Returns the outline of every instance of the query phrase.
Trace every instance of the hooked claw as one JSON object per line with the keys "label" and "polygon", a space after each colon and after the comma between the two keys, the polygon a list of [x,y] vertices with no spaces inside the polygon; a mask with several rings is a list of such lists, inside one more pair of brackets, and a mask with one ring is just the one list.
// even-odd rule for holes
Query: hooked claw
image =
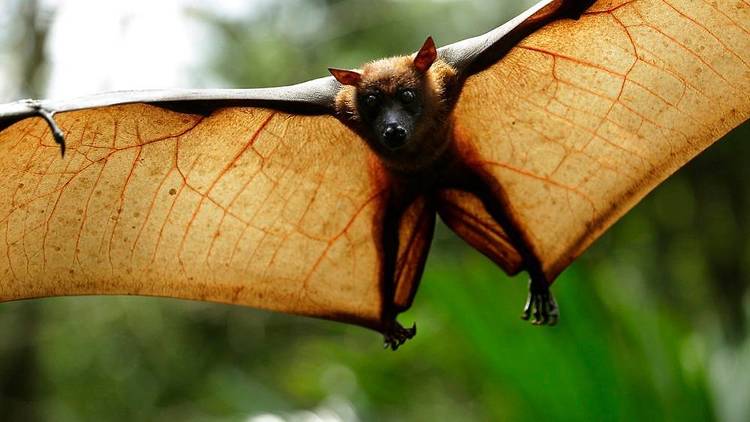
{"label": "hooked claw", "polygon": [[416,333],[416,323],[410,328],[405,328],[396,321],[394,321],[392,325],[388,328],[384,334],[384,348],[386,349],[390,347],[393,351],[397,350],[406,340],[413,338]]}
{"label": "hooked claw", "polygon": [[36,113],[46,121],[52,133],[55,142],[60,146],[61,152],[61,156],[64,158],[66,147],[64,136],[62,131],[54,120],[53,115],[54,113],[41,105],[39,101],[28,99],[30,100],[24,100],[28,106],[34,109]]}

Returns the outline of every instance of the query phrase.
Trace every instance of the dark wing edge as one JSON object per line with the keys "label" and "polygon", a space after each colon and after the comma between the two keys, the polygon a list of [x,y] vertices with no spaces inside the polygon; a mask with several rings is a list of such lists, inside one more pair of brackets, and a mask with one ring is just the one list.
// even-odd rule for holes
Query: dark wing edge
{"label": "dark wing edge", "polygon": [[438,50],[440,58],[457,69],[463,79],[490,66],[499,60],[523,39],[541,27],[555,19],[568,18],[576,19],[593,4],[595,0],[542,0],[537,3],[504,24],[482,35],[460,41],[443,47]]}

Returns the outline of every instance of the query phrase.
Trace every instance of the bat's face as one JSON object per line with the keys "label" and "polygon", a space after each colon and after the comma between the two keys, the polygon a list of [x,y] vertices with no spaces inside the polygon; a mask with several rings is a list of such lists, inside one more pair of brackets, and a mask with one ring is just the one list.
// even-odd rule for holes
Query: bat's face
{"label": "bat's face", "polygon": [[367,63],[361,71],[330,69],[331,73],[343,86],[336,98],[336,109],[339,114],[354,125],[367,141],[372,149],[392,168],[407,171],[421,170],[429,166],[445,151],[448,140],[445,134],[449,119],[449,101],[445,98],[446,86],[455,76],[455,70],[444,62],[437,60],[437,51],[430,37],[416,55],[395,57]]}
{"label": "bat's face", "polygon": [[370,137],[376,139],[380,146],[390,151],[396,151],[405,147],[413,141],[415,131],[424,109],[424,94],[419,86],[412,84],[404,84],[390,87],[390,89],[382,89],[382,84],[374,84],[357,91],[357,107],[362,121],[370,133]]}

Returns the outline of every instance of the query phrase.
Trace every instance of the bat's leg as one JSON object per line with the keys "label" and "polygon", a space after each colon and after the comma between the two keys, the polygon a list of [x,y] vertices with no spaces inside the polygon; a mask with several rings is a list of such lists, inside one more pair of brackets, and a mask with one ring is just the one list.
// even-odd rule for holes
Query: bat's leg
{"label": "bat's leg", "polygon": [[56,143],[60,146],[61,152],[61,156],[64,157],[66,147],[63,133],[53,118],[53,112],[42,106],[38,101],[29,99],[30,100],[25,100],[29,107],[33,108],[37,114],[45,120],[49,127]]}
{"label": "bat's leg", "polygon": [[531,249],[526,238],[521,232],[517,225],[505,206],[494,198],[490,198],[484,203],[488,211],[502,227],[523,259],[524,265],[530,277],[528,298],[521,315],[522,319],[527,320],[531,319],[533,325],[555,325],[559,319],[559,309],[549,287],[549,283],[542,269],[541,263],[536,255]]}
{"label": "bat's leg", "polygon": [[382,319],[385,324],[382,330],[384,337],[384,348],[389,348],[394,351],[405,342],[416,334],[416,323],[410,328],[404,328],[396,319],[398,312],[394,300],[397,256],[399,248],[399,224],[408,203],[408,193],[403,192],[403,186],[398,185],[392,190],[386,203],[382,224],[381,251],[383,263],[383,277],[382,284],[384,303]]}
{"label": "bat's leg", "polygon": [[530,276],[529,287],[529,295],[521,316],[525,320],[530,320],[535,325],[555,325],[559,319],[559,308],[549,288],[549,283],[542,269],[541,262],[531,248],[529,242],[511,213],[503,190],[492,177],[484,177],[468,167],[465,171],[468,176],[466,180],[470,192],[475,193],[480,199],[488,212],[503,229],[511,242],[523,259],[524,266]]}

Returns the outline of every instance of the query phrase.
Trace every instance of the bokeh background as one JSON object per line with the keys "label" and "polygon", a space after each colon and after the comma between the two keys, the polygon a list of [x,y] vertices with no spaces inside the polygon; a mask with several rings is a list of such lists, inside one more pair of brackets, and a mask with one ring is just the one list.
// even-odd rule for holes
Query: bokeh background
{"label": "bokeh background", "polygon": [[[534,328],[518,319],[527,290],[524,276],[510,278],[444,228],[439,227],[414,308],[399,319],[406,324],[418,321],[419,335],[396,353],[382,350],[379,334],[357,327],[230,306],[154,298],[116,297],[55,298],[0,304],[0,421],[183,420],[253,421],[486,420],[750,420],[750,294],[750,126],[745,123],[653,192],[560,277],[554,288],[564,318],[556,328]],[[529,6],[529,1],[392,0],[176,1],[0,0],[0,102],[27,97],[67,97],[114,89],[184,87],[249,87],[286,84],[324,75],[326,66],[353,67],[368,59],[414,51],[429,33],[442,45],[484,32]]]}

